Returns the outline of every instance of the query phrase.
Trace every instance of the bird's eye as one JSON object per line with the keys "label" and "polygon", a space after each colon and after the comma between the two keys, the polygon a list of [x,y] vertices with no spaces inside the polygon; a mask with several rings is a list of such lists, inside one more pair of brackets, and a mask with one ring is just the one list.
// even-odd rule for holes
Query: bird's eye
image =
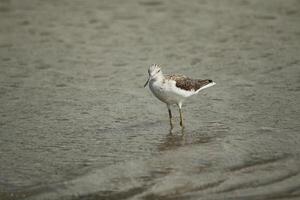
{"label": "bird's eye", "polygon": [[158,70],[159,73],[161,70]]}

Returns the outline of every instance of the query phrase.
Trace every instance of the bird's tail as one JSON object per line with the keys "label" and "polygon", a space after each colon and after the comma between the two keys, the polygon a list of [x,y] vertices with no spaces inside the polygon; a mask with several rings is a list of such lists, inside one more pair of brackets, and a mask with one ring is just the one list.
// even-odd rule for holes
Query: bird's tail
{"label": "bird's tail", "polygon": [[197,92],[198,92],[204,89],[211,87],[216,84],[215,82],[209,79],[205,80],[201,80],[206,82],[206,84],[199,88]]}

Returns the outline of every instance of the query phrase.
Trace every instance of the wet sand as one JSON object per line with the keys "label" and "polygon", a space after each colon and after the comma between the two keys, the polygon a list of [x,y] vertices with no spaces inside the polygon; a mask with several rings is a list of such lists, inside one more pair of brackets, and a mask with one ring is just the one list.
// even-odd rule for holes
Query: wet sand
{"label": "wet sand", "polygon": [[[300,199],[300,108],[299,104],[300,94],[300,2],[295,0],[239,1],[179,1],[139,0],[125,1],[77,1],[0,0],[0,196],[0,200],[23,199],[163,199],[265,199]],[[196,78],[211,78],[218,84],[188,100],[183,107],[186,129],[182,132],[179,127],[178,114],[173,110],[177,124],[171,136],[169,132],[167,107],[155,99],[148,89],[143,88],[147,75],[147,67],[153,63],[160,63],[165,73],[180,73]]]}

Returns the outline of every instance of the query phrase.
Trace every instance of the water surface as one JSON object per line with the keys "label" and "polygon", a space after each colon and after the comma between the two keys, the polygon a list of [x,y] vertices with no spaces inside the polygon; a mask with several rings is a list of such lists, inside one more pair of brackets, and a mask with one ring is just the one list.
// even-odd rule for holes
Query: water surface
{"label": "water surface", "polygon": [[[300,138],[299,133],[300,49],[299,2],[295,0],[281,1],[165,1],[136,0],[128,1],[46,1],[28,0],[24,1],[2,0],[0,4],[0,167],[0,199],[175,199],[296,199],[300,197]],[[183,109],[186,128],[181,132],[177,108],[173,108],[175,129],[170,135],[167,108],[155,98],[143,85],[147,78],[147,67],[154,62],[160,64],[164,73],[181,73],[196,78],[212,78],[217,84],[185,102]]]}

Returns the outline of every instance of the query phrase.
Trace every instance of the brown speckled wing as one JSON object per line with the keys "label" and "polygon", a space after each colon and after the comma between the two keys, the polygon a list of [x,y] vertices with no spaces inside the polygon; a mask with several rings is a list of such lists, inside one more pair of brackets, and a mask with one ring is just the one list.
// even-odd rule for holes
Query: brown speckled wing
{"label": "brown speckled wing", "polygon": [[177,87],[184,90],[191,91],[193,90],[196,91],[201,88],[205,86],[210,83],[212,83],[212,80],[208,79],[205,80],[193,79],[190,78],[182,75],[169,75],[165,77],[168,79],[174,80],[176,83],[176,87]]}

